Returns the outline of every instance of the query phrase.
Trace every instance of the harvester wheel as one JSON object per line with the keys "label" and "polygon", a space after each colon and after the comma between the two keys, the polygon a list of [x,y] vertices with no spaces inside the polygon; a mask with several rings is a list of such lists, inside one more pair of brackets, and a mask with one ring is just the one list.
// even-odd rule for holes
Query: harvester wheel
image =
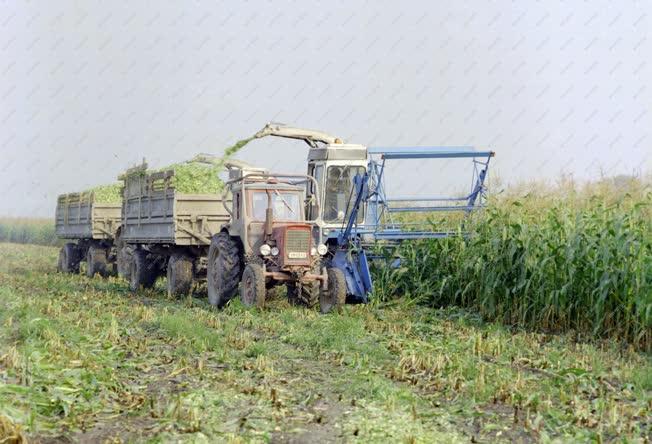
{"label": "harvester wheel", "polygon": [[141,288],[151,288],[154,284],[158,275],[156,265],[153,261],[149,260],[148,253],[143,250],[137,250],[133,252],[132,259],[130,263],[130,284],[129,286],[131,291],[136,291]]}
{"label": "harvester wheel", "polygon": [[188,294],[192,288],[193,278],[193,260],[188,256],[181,253],[175,253],[170,256],[167,266],[167,285],[168,295],[177,297]]}
{"label": "harvester wheel", "polygon": [[265,302],[266,292],[265,279],[262,266],[261,265],[252,263],[247,265],[243,273],[241,285],[241,300],[245,306],[257,306],[258,308],[262,308]]}
{"label": "harvester wheel", "polygon": [[321,291],[319,300],[321,313],[325,314],[330,312],[334,309],[339,311],[345,303],[346,299],[346,282],[345,277],[342,271],[336,268],[327,268],[328,278],[328,288]]}
{"label": "harvester wheel", "polygon": [[107,250],[98,246],[92,245],[87,250],[86,260],[87,264],[86,270],[86,274],[88,277],[92,277],[96,274],[100,274],[103,278],[104,277],[108,276],[107,259]]}
{"label": "harvester wheel", "polygon": [[209,302],[214,306],[221,308],[233,297],[237,290],[242,272],[241,252],[237,241],[230,237],[227,232],[222,232],[213,236],[209,250],[207,268],[207,287]]}
{"label": "harvester wheel", "polygon": [[320,286],[319,282],[309,282],[301,285],[301,291],[299,291],[297,283],[293,282],[289,282],[286,284],[287,290],[287,294],[288,300],[291,304],[303,306],[310,308],[314,307],[318,302],[320,294]]}
{"label": "harvester wheel", "polygon": [[80,261],[78,249],[77,245],[73,243],[66,243],[61,249],[59,254],[58,267],[57,267],[60,272],[67,273],[79,273],[79,267]]}

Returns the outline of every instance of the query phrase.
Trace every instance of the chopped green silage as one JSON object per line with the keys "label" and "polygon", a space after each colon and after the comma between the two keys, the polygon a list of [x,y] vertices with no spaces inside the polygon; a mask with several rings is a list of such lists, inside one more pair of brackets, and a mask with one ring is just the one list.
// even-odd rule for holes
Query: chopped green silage
{"label": "chopped green silage", "polygon": [[208,194],[221,192],[224,188],[224,182],[220,179],[219,175],[224,169],[224,162],[248,144],[253,138],[240,140],[230,147],[226,148],[222,157],[213,159],[211,164],[190,161],[171,165],[160,169],[157,171],[167,171],[171,170],[175,173],[171,180],[171,184],[179,193],[194,194]]}
{"label": "chopped green silage", "polygon": [[171,165],[160,170],[163,171],[173,170],[175,173],[171,180],[171,184],[177,192],[191,194],[217,193],[223,190],[225,184],[218,176],[222,169],[222,165],[210,165],[194,162],[189,163],[182,163]]}
{"label": "chopped green silage", "polygon": [[118,183],[97,186],[87,191],[94,194],[94,201],[97,203],[120,203],[122,199],[122,185]]}

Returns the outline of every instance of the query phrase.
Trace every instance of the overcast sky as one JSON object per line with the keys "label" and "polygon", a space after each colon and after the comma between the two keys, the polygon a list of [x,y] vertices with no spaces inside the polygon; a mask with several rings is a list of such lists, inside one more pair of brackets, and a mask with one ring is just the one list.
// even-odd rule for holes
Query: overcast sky
{"label": "overcast sky", "polygon": [[[495,171],[503,182],[555,178],[566,172],[580,178],[651,171],[652,163],[650,70],[652,47],[649,34],[652,2],[570,1],[347,1],[325,2],[291,1],[208,2],[108,1],[2,1],[0,8],[0,215],[52,216],[56,195],[114,181],[118,174],[144,157],[155,167],[187,159],[200,151],[216,153],[271,121],[321,129],[350,141],[371,145],[469,145],[496,150]],[[276,171],[304,171],[307,148],[299,142],[267,139],[249,144],[238,157]],[[421,168],[419,176],[447,173],[428,168]],[[401,186],[410,188],[414,179],[406,177]]]}

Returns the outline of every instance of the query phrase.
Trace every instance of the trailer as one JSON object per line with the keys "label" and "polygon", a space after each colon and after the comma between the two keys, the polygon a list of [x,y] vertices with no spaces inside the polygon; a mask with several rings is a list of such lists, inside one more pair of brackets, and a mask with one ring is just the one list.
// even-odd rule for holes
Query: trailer
{"label": "trailer", "polygon": [[151,288],[159,276],[166,275],[168,292],[174,295],[180,295],[189,292],[194,281],[206,279],[206,259],[213,235],[219,232],[222,225],[228,222],[230,217],[227,208],[231,201],[230,196],[213,194],[187,194],[178,192],[172,184],[175,171],[147,172],[147,163],[137,167],[132,168],[119,178],[124,182],[122,217],[118,238],[118,272],[130,281],[130,288],[134,291],[141,287]]}
{"label": "trailer", "polygon": [[55,233],[59,238],[71,240],[60,249],[57,269],[61,272],[72,273],[80,272],[80,262],[86,262],[86,273],[90,278],[96,274],[106,276],[114,272],[116,257],[114,246],[115,235],[119,228],[121,217],[121,204],[97,202],[93,192],[81,192],[58,195],[55,220]]}

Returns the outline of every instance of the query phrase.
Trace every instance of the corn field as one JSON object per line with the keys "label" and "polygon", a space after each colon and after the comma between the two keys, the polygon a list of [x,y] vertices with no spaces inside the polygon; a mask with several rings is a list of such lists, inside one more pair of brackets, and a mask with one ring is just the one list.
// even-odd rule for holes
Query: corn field
{"label": "corn field", "polygon": [[45,218],[41,219],[31,218],[16,218],[4,217],[0,219],[0,242],[22,243],[52,246],[64,245],[62,241],[55,236],[54,220]]}
{"label": "corn field", "polygon": [[402,245],[398,251],[401,261],[400,268],[377,267],[376,273],[380,297],[409,296],[434,306],[456,305],[476,308],[486,319],[499,320],[507,324],[555,332],[573,330],[580,335],[617,338],[648,352],[652,347],[652,190],[637,183],[624,189],[602,184],[580,192],[564,189],[550,190],[546,193],[531,193],[520,198],[510,197],[494,202],[465,228],[473,235]]}

